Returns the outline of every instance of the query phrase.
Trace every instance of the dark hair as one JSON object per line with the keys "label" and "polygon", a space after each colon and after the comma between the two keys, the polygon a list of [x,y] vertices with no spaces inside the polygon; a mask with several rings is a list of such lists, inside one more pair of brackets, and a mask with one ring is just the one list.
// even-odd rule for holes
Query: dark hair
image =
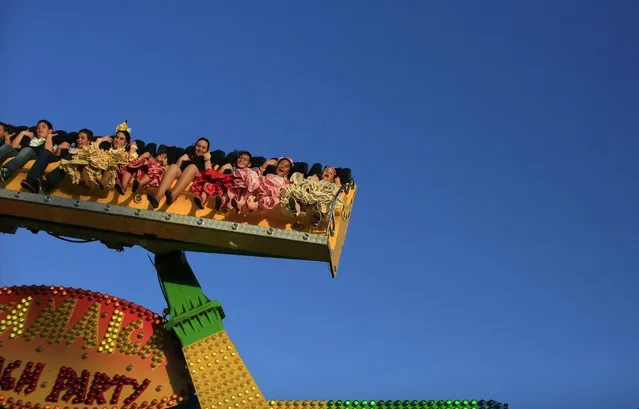
{"label": "dark hair", "polygon": [[94,135],[92,131],[88,129],[84,128],[78,131],[78,135],[80,133],[85,133],[88,137],[89,139],[93,138]]}
{"label": "dark hair", "polygon": [[130,143],[131,139],[130,133],[128,131],[124,130],[120,130],[116,132],[116,134],[117,136],[117,133],[121,133],[125,135],[127,146]]}
{"label": "dark hair", "polygon": [[250,152],[246,151],[240,151],[237,153],[237,157],[239,160],[239,157],[243,155],[247,155],[249,158],[249,160],[252,159],[252,154]]}
{"label": "dark hair", "polygon": [[50,130],[53,130],[53,127],[50,121],[43,119],[42,119],[37,122],[36,126],[40,124],[40,123],[44,123]]}
{"label": "dark hair", "polygon": [[196,144],[200,141],[205,141],[207,144],[207,149],[211,148],[210,147],[210,142],[207,138],[203,137],[201,137],[197,139]]}
{"label": "dark hair", "polygon": [[293,170],[293,164],[291,160],[289,158],[283,157],[284,158],[280,158],[277,162],[277,164],[276,166],[280,164],[281,162],[285,161],[289,162],[290,167],[288,173],[287,172],[287,177],[290,175]]}
{"label": "dark hair", "polygon": [[0,122],[0,127],[2,127],[6,132],[7,128],[7,124],[2,122]]}

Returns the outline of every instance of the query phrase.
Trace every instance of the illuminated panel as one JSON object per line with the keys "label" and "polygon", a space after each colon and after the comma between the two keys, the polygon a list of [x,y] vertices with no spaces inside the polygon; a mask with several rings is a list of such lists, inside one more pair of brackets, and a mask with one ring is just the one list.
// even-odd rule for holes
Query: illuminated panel
{"label": "illuminated panel", "polygon": [[22,287],[5,287],[0,290],[0,404],[7,409],[29,407],[54,408],[166,408],[178,405],[189,395],[190,383],[178,342],[169,331],[162,328],[164,321],[154,313],[133,303],[103,294],[71,288],[38,286]]}
{"label": "illuminated panel", "polygon": [[268,405],[261,392],[225,331],[223,330],[189,345],[183,348],[184,354],[201,408],[206,409],[268,409]]}

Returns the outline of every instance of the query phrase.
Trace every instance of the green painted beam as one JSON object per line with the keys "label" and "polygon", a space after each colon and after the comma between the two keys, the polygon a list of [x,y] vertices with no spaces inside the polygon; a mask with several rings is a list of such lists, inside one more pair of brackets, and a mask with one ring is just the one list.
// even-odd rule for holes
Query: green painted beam
{"label": "green painted beam", "polygon": [[198,281],[189,265],[183,252],[174,251],[155,255],[155,266],[163,293],[169,309],[169,318],[165,328],[174,330],[184,347],[220,331],[223,329],[222,320],[225,314],[219,301],[210,300],[203,292]]}

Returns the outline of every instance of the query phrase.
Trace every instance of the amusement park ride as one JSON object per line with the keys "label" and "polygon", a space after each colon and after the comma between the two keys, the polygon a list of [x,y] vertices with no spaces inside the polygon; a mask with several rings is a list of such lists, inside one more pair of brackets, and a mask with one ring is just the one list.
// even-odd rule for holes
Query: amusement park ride
{"label": "amusement park ride", "polygon": [[[155,254],[154,263],[168,307],[168,315],[163,317],[137,305],[109,295],[79,289],[50,286],[7,286],[0,288],[0,407],[8,409],[163,409],[177,406],[187,409],[315,409],[347,409],[508,408],[507,404],[481,400],[426,400],[418,401],[382,400],[272,401],[263,395],[223,327],[225,312],[219,302],[209,299],[202,291],[183,253],[189,251],[321,261],[329,264],[332,277],[336,276],[357,187],[352,179],[343,184],[333,199],[329,217],[317,227],[302,217],[294,224],[290,216],[276,209],[260,215],[221,214],[195,206],[186,193],[170,205],[153,210],[143,193],[120,194],[113,190],[85,190],[67,182],[50,194],[34,194],[20,188],[31,162],[0,188],[0,232],[11,234],[23,227],[35,233],[40,231],[69,240],[102,242],[109,248],[118,250],[138,245]],[[50,164],[48,170],[53,170],[58,164]]]}

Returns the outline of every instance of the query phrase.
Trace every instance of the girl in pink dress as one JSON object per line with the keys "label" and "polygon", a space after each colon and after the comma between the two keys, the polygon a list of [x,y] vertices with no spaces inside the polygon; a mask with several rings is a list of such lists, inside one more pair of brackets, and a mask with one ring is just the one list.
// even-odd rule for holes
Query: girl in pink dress
{"label": "girl in pink dress", "polygon": [[159,153],[153,158],[149,152],[145,152],[143,155],[129,162],[126,166],[121,169],[119,181],[114,188],[123,196],[134,173],[135,175],[132,185],[132,190],[134,193],[141,187],[147,186],[154,187],[158,187],[163,176],[168,166],[168,157],[166,153]]}
{"label": "girl in pink dress", "polygon": [[[238,154],[235,164],[227,163],[217,169],[211,169],[199,172],[191,185],[191,189],[195,195],[194,200],[195,204],[202,210],[210,197],[213,199],[213,208],[218,211],[223,205],[227,204],[227,191],[234,185],[232,171],[246,169],[250,168],[252,156],[248,151],[243,151]],[[231,173],[226,173],[226,171],[231,171]]]}
{"label": "girl in pink dress", "polygon": [[[227,194],[229,199],[228,204],[229,208],[234,208],[239,215],[246,208],[250,211],[258,210],[263,211],[272,209],[279,203],[282,190],[290,183],[288,177],[291,171],[293,164],[292,158],[281,158],[278,160],[270,160],[265,162],[260,168],[244,169],[237,169],[232,173],[233,177],[233,186],[229,188]],[[275,173],[264,175],[263,173],[269,165],[275,165]]]}

